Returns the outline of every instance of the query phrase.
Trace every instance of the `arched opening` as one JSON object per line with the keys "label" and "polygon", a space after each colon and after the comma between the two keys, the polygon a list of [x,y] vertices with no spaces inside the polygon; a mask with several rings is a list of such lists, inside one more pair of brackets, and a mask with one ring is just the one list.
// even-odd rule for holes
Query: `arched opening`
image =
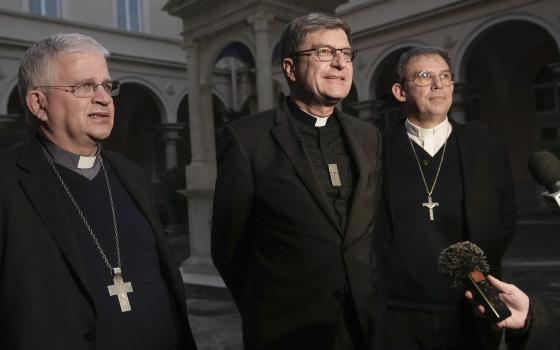
{"label": "arched opening", "polygon": [[519,211],[530,211],[537,207],[537,190],[527,169],[527,160],[532,152],[538,149],[551,147],[555,149],[560,148],[560,141],[555,136],[560,124],[557,112],[546,111],[549,77],[544,77],[547,73],[542,67],[549,67],[560,60],[558,49],[553,38],[546,30],[531,22],[520,20],[510,20],[495,25],[487,29],[478,36],[467,49],[463,62],[463,67],[465,86],[461,87],[465,96],[458,96],[468,108],[464,110],[466,121],[484,126],[492,136],[500,139],[507,145],[511,160]]}
{"label": "arched opening", "polygon": [[344,113],[357,117],[359,113],[354,107],[354,106],[358,101],[358,96],[356,88],[354,84],[352,84],[351,88],[348,95],[342,100],[341,104],[341,108]]}
{"label": "arched opening", "polygon": [[111,135],[104,143],[107,148],[119,152],[151,172],[152,179],[156,179],[165,172],[165,156],[164,145],[159,139],[155,127],[160,124],[162,119],[156,98],[148,88],[138,83],[125,83],[121,85],[119,96],[114,97],[115,111],[115,122]]}
{"label": "arched opening", "polygon": [[373,102],[371,107],[375,116],[375,124],[382,130],[386,130],[397,124],[402,117],[401,108],[399,103],[394,97],[391,91],[393,85],[398,79],[395,72],[401,54],[411,47],[404,47],[394,51],[386,56],[379,64],[372,78],[370,92]]}
{"label": "arched opening", "polygon": [[25,110],[20,100],[18,90],[16,85],[13,89],[9,96],[7,106],[7,115],[0,115],[0,149],[14,145],[22,141],[29,136],[29,128],[26,122]]}
{"label": "arched opening", "polygon": [[229,44],[221,51],[216,60],[213,72],[212,80],[214,89],[223,97],[223,100],[214,95],[213,100],[215,127],[216,131],[231,121],[237,119],[242,116],[253,113],[257,110],[249,110],[243,109],[243,101],[250,99],[256,101],[256,88],[255,63],[251,52],[245,44],[238,42],[234,42]]}

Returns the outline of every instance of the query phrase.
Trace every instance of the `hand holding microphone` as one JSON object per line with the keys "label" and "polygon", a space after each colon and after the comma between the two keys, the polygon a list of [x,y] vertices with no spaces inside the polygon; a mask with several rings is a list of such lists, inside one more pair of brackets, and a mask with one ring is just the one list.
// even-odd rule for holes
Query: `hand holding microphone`
{"label": "hand holding microphone", "polygon": [[[528,296],[516,286],[512,284],[506,283],[488,274],[487,279],[494,288],[498,291],[500,298],[510,310],[512,315],[504,320],[497,323],[496,326],[499,328],[518,329],[522,329],[525,325],[527,321],[529,311],[530,301]],[[469,299],[473,300],[473,295],[468,289],[464,295]],[[482,305],[478,305],[479,311],[483,314],[487,311]]]}
{"label": "hand holding microphone", "polygon": [[547,151],[541,151],[533,154],[528,161],[528,167],[531,174],[535,181],[547,189],[542,195],[552,212],[560,216],[560,162],[555,155]]}
{"label": "hand holding microphone", "polygon": [[498,293],[494,287],[488,282],[485,275],[489,270],[489,266],[482,250],[473,243],[467,241],[454,244],[443,250],[440,254],[438,262],[438,266],[441,273],[450,277],[454,287],[463,286],[470,291],[475,302],[484,307],[484,315],[490,322],[495,323],[502,321],[511,316],[511,312],[504,302],[500,298]]}

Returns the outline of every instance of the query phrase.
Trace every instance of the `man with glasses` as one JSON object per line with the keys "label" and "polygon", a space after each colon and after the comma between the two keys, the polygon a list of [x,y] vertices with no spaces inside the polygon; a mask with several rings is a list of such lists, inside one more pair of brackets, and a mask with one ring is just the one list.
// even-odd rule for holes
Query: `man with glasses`
{"label": "man with glasses", "polygon": [[377,196],[381,153],[379,131],[374,126],[344,114],[335,107],[350,91],[352,80],[352,61],[356,53],[349,43],[350,28],[341,20],[317,12],[295,19],[284,28],[281,40],[282,66],[291,94],[277,108],[242,119],[226,126],[219,144],[218,157],[218,176],[215,189],[212,238],[212,254],[215,264],[231,293],[242,316],[244,345],[246,349],[367,349],[372,331],[374,287],[371,243],[374,224],[374,208]]}
{"label": "man with glasses", "polygon": [[478,245],[485,252],[493,275],[500,276],[501,258],[513,237],[515,225],[515,213],[512,180],[507,152],[492,137],[473,127],[456,123],[448,118],[454,87],[454,77],[448,55],[445,51],[434,48],[412,48],[401,55],[396,71],[396,81],[392,87],[393,96],[401,103],[405,118],[385,135],[383,201],[378,237],[381,244],[379,281],[388,295],[388,305],[384,319],[384,349],[497,349],[501,335],[481,318],[475,316],[461,289],[451,287],[450,282],[437,272],[439,253],[451,244],[468,240]]}
{"label": "man with glasses", "polygon": [[91,37],[79,34],[57,34],[33,44],[23,55],[18,76],[19,92],[35,136],[26,143],[0,152],[2,171],[0,175],[0,349],[69,349],[196,349],[188,323],[183,285],[174,259],[167,244],[153,201],[146,172],[120,155],[102,148],[101,142],[110,135],[114,120],[113,98],[119,93],[119,83],[111,79],[106,63],[107,50]]}

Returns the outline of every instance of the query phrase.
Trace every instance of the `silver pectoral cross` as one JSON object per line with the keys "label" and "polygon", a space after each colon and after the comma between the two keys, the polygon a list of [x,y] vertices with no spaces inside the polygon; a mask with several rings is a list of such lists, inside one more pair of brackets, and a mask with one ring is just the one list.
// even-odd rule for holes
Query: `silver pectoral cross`
{"label": "silver pectoral cross", "polygon": [[126,312],[131,311],[131,307],[129,301],[127,293],[132,293],[133,291],[132,287],[131,282],[124,282],[122,277],[122,273],[120,268],[113,268],[114,274],[113,280],[114,284],[108,286],[109,295],[113,296],[117,295],[120,306],[122,312]]}
{"label": "silver pectoral cross", "polygon": [[428,208],[429,212],[430,221],[434,221],[435,220],[434,217],[433,209],[437,206],[439,206],[439,203],[437,202],[432,202],[432,197],[430,196],[428,196],[428,202],[422,203],[422,206]]}
{"label": "silver pectoral cross", "polygon": [[339,187],[341,186],[341,182],[338,169],[337,164],[328,164],[329,173],[332,186],[335,187]]}

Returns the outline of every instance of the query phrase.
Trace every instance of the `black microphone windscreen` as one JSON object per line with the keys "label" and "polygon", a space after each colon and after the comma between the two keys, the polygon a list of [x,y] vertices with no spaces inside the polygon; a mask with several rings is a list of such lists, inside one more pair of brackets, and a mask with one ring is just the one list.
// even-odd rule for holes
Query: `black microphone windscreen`
{"label": "black microphone windscreen", "polygon": [[466,241],[454,244],[441,251],[438,261],[438,266],[439,270],[442,274],[446,275],[451,279],[453,287],[457,287],[463,285],[463,281],[472,271],[479,271],[485,274],[489,272],[489,266],[483,251],[476,244]]}
{"label": "black microphone windscreen", "polygon": [[541,151],[533,154],[530,158],[528,162],[529,171],[537,183],[547,188],[551,193],[556,192],[560,189],[556,184],[560,179],[560,162],[555,155],[547,151]]}

